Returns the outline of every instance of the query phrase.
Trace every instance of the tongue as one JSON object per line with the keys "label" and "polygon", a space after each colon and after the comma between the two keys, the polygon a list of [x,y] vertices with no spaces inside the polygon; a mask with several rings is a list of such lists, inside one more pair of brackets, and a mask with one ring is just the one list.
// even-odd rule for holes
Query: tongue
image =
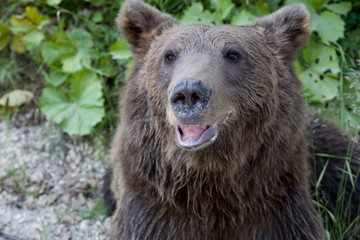
{"label": "tongue", "polygon": [[190,149],[195,148],[204,144],[210,141],[214,141],[217,136],[218,130],[217,124],[213,124],[215,125],[206,126],[200,125],[182,125],[177,127],[176,132],[176,140],[180,147],[187,148],[185,149]]}
{"label": "tongue", "polygon": [[208,127],[207,126],[195,125],[181,125],[180,128],[182,132],[181,136],[181,140],[184,142],[195,141],[199,139]]}

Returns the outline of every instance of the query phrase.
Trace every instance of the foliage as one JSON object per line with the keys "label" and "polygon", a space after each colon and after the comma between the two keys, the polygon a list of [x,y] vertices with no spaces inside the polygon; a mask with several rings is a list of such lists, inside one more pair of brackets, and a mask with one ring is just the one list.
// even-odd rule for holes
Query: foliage
{"label": "foliage", "polygon": [[[112,19],[104,18],[102,13],[94,9],[90,13],[83,10],[89,7],[104,8],[114,4],[104,0],[93,0],[86,3],[74,5],[72,1],[62,0],[53,0],[39,1],[21,1],[26,6],[24,12],[19,15],[14,14],[5,21],[0,22],[0,49],[5,57],[15,53],[30,55],[32,60],[37,63],[47,86],[43,91],[39,100],[39,106],[43,113],[51,120],[59,124],[64,131],[70,134],[89,134],[95,125],[101,121],[105,115],[103,84],[110,78],[114,81],[115,75],[114,67],[118,64],[113,62],[109,48],[112,43],[116,41],[117,35],[113,21],[119,5],[108,8],[114,12]],[[108,34],[109,29],[112,29],[112,34]],[[98,41],[102,44],[93,44]],[[39,12],[49,13],[47,15]],[[111,98],[106,101],[113,101]]]}
{"label": "foliage", "polygon": [[[44,114],[51,120],[59,124],[64,131],[70,134],[89,134],[96,124],[102,129],[108,124],[113,124],[117,118],[116,110],[117,92],[113,90],[124,81],[126,66],[131,65],[132,60],[129,46],[123,38],[118,36],[114,20],[121,3],[105,0],[72,1],[68,0],[8,0],[0,4],[4,11],[0,23],[0,65],[4,57],[29,56],[35,63],[44,80],[42,83],[47,86],[42,92],[39,101],[39,106]],[[336,120],[342,127],[355,133],[359,132],[360,112],[360,104],[357,87],[360,80],[355,73],[358,71],[354,59],[348,58],[342,46],[352,51],[351,56],[356,56],[359,51],[342,39],[344,35],[345,23],[343,19],[347,19],[353,28],[357,27],[353,22],[354,16],[350,9],[357,6],[355,1],[342,2],[326,0],[286,0],[285,4],[300,2],[306,5],[311,15],[311,37],[309,43],[299,55],[295,65],[296,71],[304,86],[303,96],[307,101],[319,114]],[[244,25],[279,8],[283,5],[282,1],[258,0],[240,0],[236,1],[204,0],[198,2],[173,0],[147,0],[147,2],[163,11],[173,14],[175,18],[184,23],[220,24],[225,23]],[[0,71],[0,84],[4,84],[4,77],[13,77],[4,71]],[[11,68],[14,62],[10,61],[4,68]],[[11,86],[17,86],[12,80]],[[116,66],[121,71],[115,71]]]}

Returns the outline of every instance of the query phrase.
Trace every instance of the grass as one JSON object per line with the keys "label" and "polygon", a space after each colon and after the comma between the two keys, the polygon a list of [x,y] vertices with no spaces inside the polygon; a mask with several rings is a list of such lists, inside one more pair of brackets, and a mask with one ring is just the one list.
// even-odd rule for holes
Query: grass
{"label": "grass", "polygon": [[98,216],[107,217],[107,211],[108,211],[106,206],[104,205],[102,200],[98,199],[95,201],[95,205],[92,209],[88,210],[80,210],[80,215],[83,220],[88,219],[94,219],[98,217]]}
{"label": "grass", "polygon": [[[315,189],[316,199],[315,203],[324,221],[324,225],[326,230],[326,240],[353,239],[357,239],[356,234],[360,232],[360,206],[358,207],[359,211],[356,218],[351,220],[351,197],[355,194],[359,194],[356,190],[355,181],[360,175],[360,168],[353,172],[355,169],[351,169],[351,161],[360,161],[360,159],[352,159],[355,143],[353,142],[349,144],[346,156],[338,156],[322,153],[314,153],[314,156],[323,157],[328,159],[321,172],[316,180]],[[328,168],[328,164],[331,159],[339,159],[344,160],[344,165],[337,168],[341,173],[340,183],[337,196],[336,205],[333,212],[325,205],[321,203],[319,189],[322,179]],[[345,191],[350,191],[345,188],[349,183],[352,189],[348,200],[346,197]],[[343,122],[337,123],[341,126],[347,126],[347,123],[344,122],[348,120],[345,115],[343,118],[340,118]],[[342,101],[341,105],[346,105],[346,103]],[[355,126],[356,130],[360,125],[358,122],[359,126]]]}
{"label": "grass", "polygon": [[[349,163],[351,155],[347,157],[336,156],[327,154],[314,154],[316,155],[328,158],[328,159],[318,178],[316,182],[315,189],[315,195],[317,200],[315,202],[318,208],[318,210],[324,221],[324,225],[327,233],[327,240],[336,240],[343,239],[347,236],[347,239],[356,239],[356,233],[360,231],[360,212],[359,210],[358,215],[355,219],[351,220],[350,217],[352,209],[351,208],[351,198],[353,194],[357,194],[355,188],[354,181],[359,175],[360,167],[354,174],[352,171]],[[321,203],[319,187],[328,166],[328,164],[331,158],[338,159],[346,159],[343,168],[338,168],[342,172],[336,204],[334,212],[331,211],[326,205]],[[351,182],[352,190],[349,196],[349,199],[346,199],[345,195],[347,182],[349,181]]]}
{"label": "grass", "polygon": [[4,184],[8,184],[18,195],[22,196],[26,196],[28,193],[26,189],[26,186],[24,185],[27,181],[26,169],[24,165],[21,167],[12,169],[8,169],[5,175],[6,176],[1,177],[0,180],[0,186]]}

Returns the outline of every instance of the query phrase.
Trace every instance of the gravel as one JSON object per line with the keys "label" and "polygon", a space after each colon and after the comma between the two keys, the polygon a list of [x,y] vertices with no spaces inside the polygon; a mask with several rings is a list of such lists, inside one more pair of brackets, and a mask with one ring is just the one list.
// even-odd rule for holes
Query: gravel
{"label": "gravel", "polygon": [[61,132],[59,128],[46,121],[40,124],[17,124],[16,119],[8,123],[4,121],[0,121],[0,233],[6,234],[23,239],[108,239],[107,234],[110,224],[110,219],[99,212],[104,209],[100,203],[100,190],[110,149],[96,139],[91,141],[83,138],[71,138]]}

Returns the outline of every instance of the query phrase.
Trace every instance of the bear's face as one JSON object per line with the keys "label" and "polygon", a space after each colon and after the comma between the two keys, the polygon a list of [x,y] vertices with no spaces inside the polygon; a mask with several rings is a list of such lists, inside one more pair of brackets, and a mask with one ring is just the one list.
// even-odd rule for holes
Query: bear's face
{"label": "bear's face", "polygon": [[219,130],[223,132],[232,131],[231,120],[242,123],[244,127],[255,120],[268,118],[269,111],[262,107],[270,102],[276,101],[274,91],[276,85],[277,77],[272,75],[274,64],[261,64],[264,59],[268,62],[276,63],[273,50],[268,47],[262,32],[253,27],[221,26],[178,25],[162,33],[152,44],[146,57],[149,95],[159,99],[155,103],[161,103],[162,109],[166,109],[166,122],[173,127],[177,143],[181,147],[189,149],[195,149],[206,146],[216,140]]}
{"label": "bear's face", "polygon": [[164,128],[172,129],[174,136],[179,147],[186,149],[197,150],[216,142],[218,136],[232,136],[234,131],[241,138],[245,138],[246,132],[251,131],[261,132],[260,128],[264,128],[276,118],[279,97],[285,90],[282,86],[298,80],[293,76],[291,63],[297,51],[306,41],[309,31],[309,16],[303,5],[295,5],[286,7],[267,17],[260,19],[251,25],[242,27],[230,25],[215,26],[195,25],[183,25],[178,23],[168,15],[159,12],[138,1],[127,1],[123,7],[119,19],[119,25],[124,35],[132,45],[139,66],[143,71],[147,86],[149,107],[154,118],[165,124]]}

